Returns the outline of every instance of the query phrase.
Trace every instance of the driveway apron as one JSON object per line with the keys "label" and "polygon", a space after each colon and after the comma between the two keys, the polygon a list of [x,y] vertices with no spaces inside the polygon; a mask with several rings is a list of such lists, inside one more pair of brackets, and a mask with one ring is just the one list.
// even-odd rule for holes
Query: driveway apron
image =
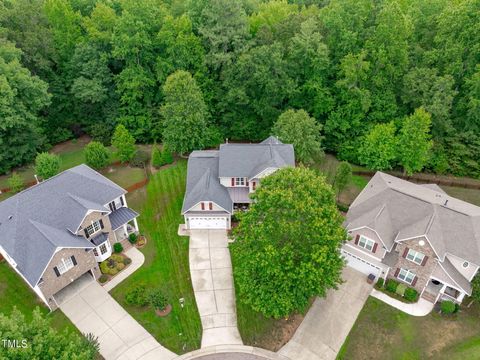
{"label": "driveway apron", "polygon": [[78,329],[84,334],[91,333],[98,338],[100,345],[100,353],[107,360],[169,360],[175,358],[177,355],[165,348],[160,344],[110,296],[106,290],[95,281],[91,281],[81,289],[75,288],[64,300],[59,307]]}
{"label": "driveway apron", "polygon": [[203,331],[201,348],[218,345],[241,345],[242,341],[237,326],[237,321],[231,259],[229,251],[227,234],[225,230],[190,230],[189,255],[190,272],[197,305],[200,314]]}

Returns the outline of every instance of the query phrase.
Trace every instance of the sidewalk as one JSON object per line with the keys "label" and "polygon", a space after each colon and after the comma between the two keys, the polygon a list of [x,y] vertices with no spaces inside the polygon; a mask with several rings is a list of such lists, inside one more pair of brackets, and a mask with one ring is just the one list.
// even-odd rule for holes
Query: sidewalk
{"label": "sidewalk", "polygon": [[434,304],[422,298],[419,299],[417,303],[408,304],[395,299],[390,297],[386,294],[377,290],[373,289],[370,295],[388,304],[393,307],[406,313],[413,316],[425,316],[429,314],[433,310]]}
{"label": "sidewalk", "polygon": [[131,264],[102,287],[108,292],[110,291],[134,272],[144,264],[145,258],[143,254],[135,247],[132,247],[126,251],[125,250],[125,255],[129,257],[132,261]]}

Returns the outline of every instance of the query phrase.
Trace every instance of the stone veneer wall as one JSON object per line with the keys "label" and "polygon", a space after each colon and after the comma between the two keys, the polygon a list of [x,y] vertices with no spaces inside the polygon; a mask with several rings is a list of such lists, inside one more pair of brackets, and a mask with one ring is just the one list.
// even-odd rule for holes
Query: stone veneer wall
{"label": "stone veneer wall", "polygon": [[[436,262],[436,256],[432,248],[425,237],[417,238],[397,243],[395,251],[399,254],[397,263],[392,268],[388,274],[388,278],[393,278],[401,282],[403,281],[394,277],[397,268],[402,268],[410,270],[414,272],[418,278],[414,288],[420,293],[427,284],[435,266]],[[426,255],[428,258],[424,266],[415,263],[407,259],[402,256],[406,247],[413,249]],[[425,243],[423,246],[418,243],[422,239]]]}
{"label": "stone veneer wall", "polygon": [[101,231],[102,232],[108,233],[108,238],[110,243],[113,249],[113,245],[116,241],[114,233],[112,229],[111,223],[108,215],[103,215],[99,212],[93,212],[87,215],[82,223],[80,228],[78,234],[85,237],[85,234],[83,229],[90,225],[91,223],[100,219],[102,220],[104,227],[102,230],[94,234],[93,236],[99,235]]}

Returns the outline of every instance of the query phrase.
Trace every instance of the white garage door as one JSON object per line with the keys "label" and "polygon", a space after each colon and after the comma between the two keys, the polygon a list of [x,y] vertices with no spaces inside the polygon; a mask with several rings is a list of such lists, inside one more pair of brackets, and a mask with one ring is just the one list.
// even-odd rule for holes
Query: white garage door
{"label": "white garage door", "polygon": [[343,250],[342,249],[342,253],[347,262],[347,265],[352,268],[367,275],[372,274],[373,274],[378,277],[380,275],[381,271],[380,267],[368,262],[363,259]]}
{"label": "white garage door", "polygon": [[226,229],[227,227],[227,218],[225,217],[190,217],[189,220],[189,228],[192,229]]}

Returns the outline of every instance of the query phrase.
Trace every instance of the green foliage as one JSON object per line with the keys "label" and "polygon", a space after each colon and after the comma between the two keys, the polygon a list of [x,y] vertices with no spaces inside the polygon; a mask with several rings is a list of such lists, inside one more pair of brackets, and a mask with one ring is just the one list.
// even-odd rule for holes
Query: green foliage
{"label": "green foliage", "polygon": [[149,299],[148,299],[146,286],[143,284],[136,284],[138,285],[134,285],[126,291],[125,296],[125,302],[130,305],[134,305],[144,307],[142,306],[146,306],[149,302]]}
{"label": "green foliage", "polygon": [[477,301],[477,302],[480,301],[480,275],[477,274],[472,280],[471,283],[472,287],[472,291],[471,298]]}
{"label": "green foliage", "polygon": [[452,314],[456,311],[456,307],[454,302],[453,301],[445,300],[441,302],[440,307],[442,313],[445,314]]}
{"label": "green foliage", "polygon": [[25,360],[37,358],[38,359],[51,359],[53,353],[56,358],[66,359],[71,357],[75,353],[75,359],[82,360],[93,360],[97,358],[99,349],[99,345],[97,339],[90,334],[86,337],[76,333],[68,332],[59,333],[51,327],[50,323],[47,317],[43,315],[38,307],[33,312],[33,320],[27,321],[22,313],[15,307],[10,315],[0,314],[0,328],[6,339],[21,341],[25,339],[27,346],[21,349],[14,347],[0,346],[0,357],[3,359],[12,359]]}
{"label": "green foliage", "polygon": [[252,196],[254,200],[248,212],[242,214],[240,223],[235,230],[236,241],[231,246],[234,265],[234,277],[239,293],[238,299],[268,317],[280,318],[288,315],[295,311],[302,311],[307,307],[309,299],[313,296],[325,296],[328,289],[336,287],[340,282],[343,263],[338,250],[347,235],[341,224],[343,220],[336,207],[334,192],[323,176],[317,175],[314,171],[302,167],[281,169],[262,181],[262,185]]}
{"label": "green foliage", "polygon": [[130,160],[130,164],[131,166],[143,168],[144,167],[148,164],[150,160],[150,156],[148,152],[142,150],[138,150],[135,154],[135,156]]}
{"label": "green foliage", "polygon": [[16,193],[22,191],[25,186],[23,178],[18,174],[15,171],[10,177],[8,180],[8,185],[10,189],[11,192]]}
{"label": "green foliage", "polygon": [[305,163],[311,163],[314,157],[322,152],[321,145],[321,138],[320,133],[321,129],[321,125],[317,123],[315,119],[309,116],[307,112],[303,110],[288,110],[280,115],[272,129],[272,133],[278,137],[283,143],[293,144],[295,153],[296,160]]}
{"label": "green foliage", "polygon": [[137,151],[135,145],[135,139],[125,127],[124,125],[120,124],[116,128],[111,141],[112,145],[116,148],[116,152],[119,158],[123,162],[127,162],[133,159]]}
{"label": "green foliage", "polygon": [[395,293],[401,296],[404,296],[405,292],[407,288],[407,286],[405,284],[401,283],[399,283],[396,288]]}
{"label": "green foliage", "polygon": [[133,244],[135,244],[137,242],[137,238],[138,238],[136,234],[135,233],[131,233],[128,238],[130,243]]}
{"label": "green foliage", "polygon": [[152,151],[151,156],[152,165],[157,168],[161,167],[163,164],[162,159],[162,153],[158,146],[155,143],[152,147]]}
{"label": "green foliage", "polygon": [[335,173],[334,184],[333,184],[337,194],[340,194],[346,187],[350,182],[352,179],[352,169],[351,165],[347,162],[346,161],[342,161],[338,166]]}
{"label": "green foliage", "polygon": [[148,293],[147,297],[148,299],[148,303],[156,310],[161,310],[161,311],[165,310],[166,306],[168,305],[168,301],[166,297],[161,289],[154,289],[149,292]]}
{"label": "green foliage", "polygon": [[205,130],[207,126],[207,110],[203,98],[202,93],[195,80],[187,71],[179,70],[168,77],[163,87],[163,91],[165,96],[165,102],[160,111],[164,120],[163,141],[172,151],[182,154],[184,154],[196,149],[200,149],[204,147],[206,142]]}
{"label": "green foliage", "polygon": [[106,166],[110,163],[110,153],[108,149],[101,143],[96,141],[92,141],[88,144],[87,144],[84,150],[86,164],[95,169],[100,169]]}
{"label": "green foliage", "polygon": [[418,296],[418,291],[413,288],[408,287],[404,292],[404,296],[405,300],[412,302],[414,302],[417,300]]}
{"label": "green foliage", "polygon": [[430,151],[432,147],[431,134],[430,136],[431,116],[422,108],[418,108],[412,115],[407,117],[403,120],[398,141],[398,151],[399,161],[408,175],[411,175],[415,172],[421,171],[428,161],[430,156]]}
{"label": "green foliage", "polygon": [[123,247],[122,244],[117,242],[117,243],[114,244],[113,248],[115,253],[121,253],[123,251]]}
{"label": "green foliage", "polygon": [[377,283],[376,281],[375,287],[379,289],[383,288],[384,284],[384,279],[382,278],[378,278]]}
{"label": "green foliage", "polygon": [[361,163],[365,165],[372,170],[387,170],[392,168],[397,155],[397,140],[395,134],[396,130],[394,123],[376,124],[363,139],[362,143],[358,151],[359,151],[358,157]]}
{"label": "green foliage", "polygon": [[387,279],[386,283],[385,284],[385,288],[388,292],[395,293],[399,284],[399,282],[393,279]]}
{"label": "green foliage", "polygon": [[108,275],[104,274],[103,274],[99,277],[98,281],[99,279],[99,282],[103,284],[104,283],[108,281]]}
{"label": "green foliage", "polygon": [[59,156],[54,154],[46,153],[48,152],[38,153],[35,160],[35,171],[38,176],[45,180],[59,173],[61,161]]}

